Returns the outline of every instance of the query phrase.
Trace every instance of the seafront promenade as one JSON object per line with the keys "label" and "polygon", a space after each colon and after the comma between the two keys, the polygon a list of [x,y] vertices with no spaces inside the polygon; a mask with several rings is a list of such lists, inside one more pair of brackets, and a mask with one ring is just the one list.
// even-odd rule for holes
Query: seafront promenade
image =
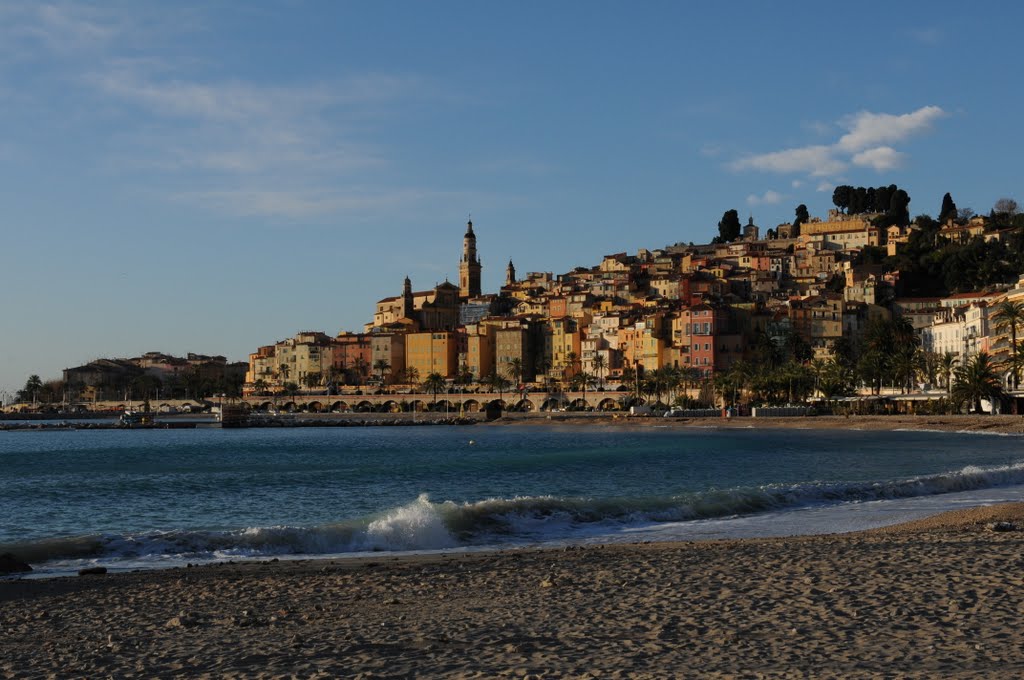
{"label": "seafront promenade", "polygon": [[[213,396],[203,399],[167,400],[149,400],[150,409],[157,413],[193,413],[219,407],[223,404],[236,404],[246,410],[258,412],[354,413],[451,412],[475,413],[484,411],[489,404],[500,405],[502,409],[523,412],[553,412],[568,410],[628,411],[624,404],[631,395],[628,391],[605,391],[589,390],[557,392],[542,391],[510,392],[440,392],[436,395],[422,392],[393,392],[382,394],[343,393],[334,395],[310,394],[263,396],[255,395],[232,399]],[[67,413],[81,412],[120,413],[128,409],[143,407],[141,400],[103,400],[51,405],[52,409]],[[6,413],[30,412],[42,407],[16,403],[5,408]]]}

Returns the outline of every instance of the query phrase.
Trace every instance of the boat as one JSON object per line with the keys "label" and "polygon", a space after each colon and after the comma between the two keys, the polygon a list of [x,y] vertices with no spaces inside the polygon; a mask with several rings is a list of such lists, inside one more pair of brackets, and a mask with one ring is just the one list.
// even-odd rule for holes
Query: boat
{"label": "boat", "polygon": [[153,424],[153,415],[148,412],[138,411],[129,409],[123,412],[119,419],[120,426],[127,428],[149,426]]}

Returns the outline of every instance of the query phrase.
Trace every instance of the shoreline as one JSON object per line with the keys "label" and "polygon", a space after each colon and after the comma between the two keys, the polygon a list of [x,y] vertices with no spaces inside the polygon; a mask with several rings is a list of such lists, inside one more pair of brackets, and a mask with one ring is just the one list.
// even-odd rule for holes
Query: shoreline
{"label": "shoreline", "polygon": [[503,425],[520,426],[540,425],[563,426],[584,426],[642,428],[649,427],[703,429],[771,429],[814,430],[926,431],[1005,434],[1024,434],[1024,415],[875,415],[769,417],[697,418],[635,417],[619,416],[558,414],[548,417],[543,416],[515,417],[505,416],[489,423],[481,423],[487,427]]}
{"label": "shoreline", "polygon": [[1019,569],[1024,531],[991,532],[985,526],[1000,520],[1024,526],[1024,502],[949,512],[912,523],[852,534],[676,543],[628,544],[490,552],[254,562],[94,576],[0,582],[0,630],[5,631],[5,656],[0,662],[0,677],[109,674],[124,677],[183,675],[198,677],[407,677],[418,675],[449,677],[592,677],[630,671],[645,677],[699,673],[706,677],[763,673],[832,677],[970,675],[1014,677],[1024,666],[1024,633],[1018,624],[1024,601],[1024,580]]}
{"label": "shoreline", "polygon": [[[542,414],[507,413],[493,422],[474,417],[448,417],[442,414],[433,414],[418,421],[409,420],[409,414],[305,414],[279,421],[269,419],[241,429],[326,427],[431,426],[485,427],[505,426],[522,427],[536,426],[614,428],[732,429],[853,430],[896,431],[900,430],[1024,435],[1024,415],[877,415],[765,417],[746,417],[669,418],[658,416],[633,416],[590,412]],[[29,432],[36,431],[189,429],[197,427],[204,429],[220,429],[219,423],[198,421],[194,418],[176,419],[172,416],[147,427],[127,427],[116,424],[69,423],[60,419],[13,424],[0,422],[0,432]]]}

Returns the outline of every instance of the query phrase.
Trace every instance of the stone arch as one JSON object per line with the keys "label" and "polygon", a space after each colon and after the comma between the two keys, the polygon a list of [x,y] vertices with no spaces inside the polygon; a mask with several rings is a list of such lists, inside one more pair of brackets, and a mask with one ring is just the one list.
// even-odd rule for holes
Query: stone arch
{"label": "stone arch", "polygon": [[373,411],[373,405],[370,401],[364,400],[356,404],[354,411],[362,413],[367,413]]}
{"label": "stone arch", "polygon": [[571,401],[568,409],[575,411],[583,411],[587,409],[588,405],[586,401],[582,398],[578,398]]}
{"label": "stone arch", "polygon": [[432,410],[436,412],[444,412],[446,411],[450,413],[454,411],[457,412],[457,406],[447,399],[438,399],[432,406]]}
{"label": "stone arch", "polygon": [[292,413],[298,411],[298,405],[293,401],[287,401],[281,406],[281,410],[287,412]]}
{"label": "stone arch", "polygon": [[507,410],[507,405],[505,401],[501,399],[492,399],[485,404],[485,408],[495,406],[503,410]]}
{"label": "stone arch", "polygon": [[319,401],[314,400],[306,404],[307,410],[312,413],[321,413],[324,409],[323,404]]}
{"label": "stone arch", "polygon": [[383,413],[398,413],[402,412],[402,407],[397,401],[393,400],[387,400],[382,403],[379,408],[379,411]]}
{"label": "stone arch", "polygon": [[260,411],[265,412],[269,412],[274,409],[274,405],[272,401],[265,401],[260,403],[258,407]]}
{"label": "stone arch", "polygon": [[535,405],[530,399],[522,399],[514,405],[513,410],[521,412],[531,412],[535,410]]}
{"label": "stone arch", "polygon": [[331,406],[331,412],[340,413],[349,411],[349,406],[346,402],[342,401],[335,401]]}
{"label": "stone arch", "polygon": [[560,407],[561,403],[559,399],[549,397],[542,402],[540,411],[551,411],[555,409]]}
{"label": "stone arch", "polygon": [[463,411],[470,413],[475,413],[480,411],[481,406],[480,402],[475,399],[469,399],[463,402]]}
{"label": "stone arch", "polygon": [[604,398],[598,405],[598,409],[602,411],[615,411],[620,410],[620,406],[618,402],[614,399],[610,398]]}
{"label": "stone arch", "polygon": [[425,402],[418,399],[410,401],[409,408],[411,411],[420,412],[427,410],[427,406]]}

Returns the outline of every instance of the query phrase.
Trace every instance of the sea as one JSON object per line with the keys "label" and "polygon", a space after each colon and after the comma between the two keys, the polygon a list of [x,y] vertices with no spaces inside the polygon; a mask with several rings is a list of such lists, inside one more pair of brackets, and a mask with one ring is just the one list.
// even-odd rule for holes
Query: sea
{"label": "sea", "polygon": [[1024,438],[974,433],[690,427],[486,426],[140,430],[41,430],[0,432],[0,553],[12,552],[34,566],[30,578],[72,574],[85,567],[102,566],[118,571],[273,558],[296,559],[388,553],[454,551],[654,541],[685,541],[848,532],[902,522],[951,509],[1024,499]]}

